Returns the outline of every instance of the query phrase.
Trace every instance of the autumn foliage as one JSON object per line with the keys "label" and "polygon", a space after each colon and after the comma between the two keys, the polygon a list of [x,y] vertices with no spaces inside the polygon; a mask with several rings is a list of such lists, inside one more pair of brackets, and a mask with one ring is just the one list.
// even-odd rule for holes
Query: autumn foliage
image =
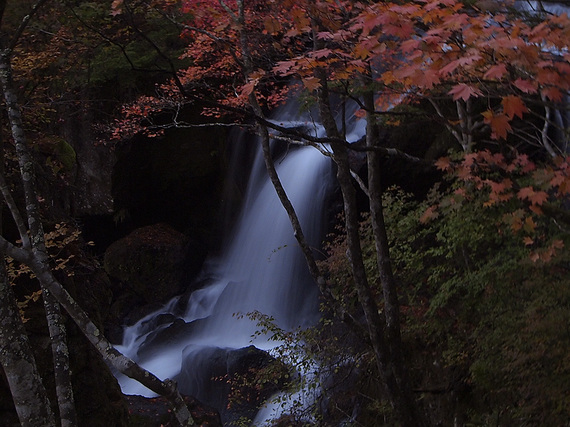
{"label": "autumn foliage", "polygon": [[[430,113],[448,127],[465,151],[472,151],[476,140],[507,140],[510,134],[517,133],[539,145],[545,146],[551,155],[560,153],[543,134],[544,125],[551,130],[561,125],[551,116],[553,107],[563,102],[570,87],[570,71],[567,41],[570,37],[570,24],[567,16],[544,15],[530,19],[502,2],[503,8],[491,13],[453,0],[437,1],[421,0],[402,3],[381,2],[291,1],[245,2],[246,30],[255,70],[244,76],[241,56],[236,2],[201,1],[162,2],[161,8],[177,9],[176,18],[183,38],[189,44],[183,55],[192,65],[177,71],[176,77],[167,84],[175,91],[189,99],[195,97],[206,98],[228,107],[247,108],[247,96],[254,90],[270,109],[284,98],[283,78],[296,77],[308,92],[316,91],[321,84],[315,76],[315,70],[325,68],[330,86],[347,96],[357,96],[365,88],[374,92],[378,110],[385,111],[398,105],[408,105],[427,100],[434,106]],[[114,1],[114,14],[125,13],[123,1]],[[457,104],[453,112],[445,106],[449,101]],[[523,119],[533,123],[530,129]]]}

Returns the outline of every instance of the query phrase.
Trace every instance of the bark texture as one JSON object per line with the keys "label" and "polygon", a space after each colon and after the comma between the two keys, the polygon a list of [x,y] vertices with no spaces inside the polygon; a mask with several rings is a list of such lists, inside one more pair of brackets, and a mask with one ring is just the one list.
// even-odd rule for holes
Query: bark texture
{"label": "bark texture", "polygon": [[50,427],[55,426],[55,421],[46,392],[37,368],[36,364],[16,302],[11,286],[6,279],[3,263],[0,274],[0,363],[4,370],[8,382],[20,423],[24,427]]}

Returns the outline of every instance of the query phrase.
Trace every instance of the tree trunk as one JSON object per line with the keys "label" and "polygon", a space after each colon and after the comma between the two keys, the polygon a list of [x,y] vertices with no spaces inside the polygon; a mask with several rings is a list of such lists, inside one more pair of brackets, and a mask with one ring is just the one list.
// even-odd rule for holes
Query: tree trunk
{"label": "tree trunk", "polygon": [[21,426],[26,427],[55,426],[55,421],[44,385],[38,372],[35,360],[23,325],[12,289],[6,278],[3,259],[0,274],[0,363],[4,370],[10,389]]}
{"label": "tree trunk", "polygon": [[[40,218],[35,187],[35,175],[32,158],[29,152],[16,93],[13,83],[9,52],[5,50],[0,56],[0,79],[19,163],[26,204],[26,211],[32,246],[37,258],[47,266],[48,260],[43,227]],[[62,423],[62,427],[74,427],[77,422],[70,371],[69,353],[66,340],[65,330],[57,301],[51,297],[49,291],[42,287],[42,293],[50,337],[54,366],[54,371],[57,399]],[[19,211],[11,214],[19,216]]]}
{"label": "tree trunk", "polygon": [[367,153],[368,183],[368,193],[371,219],[380,281],[384,299],[384,313],[386,326],[385,339],[387,346],[388,359],[385,367],[388,375],[393,376],[391,393],[394,407],[403,425],[412,426],[421,426],[425,424],[420,416],[409,382],[407,373],[404,368],[400,324],[400,311],[396,285],[393,274],[389,252],[389,247],[383,212],[382,197],[380,156],[374,149],[378,141],[378,131],[373,113],[375,106],[372,92],[366,92],[364,96],[364,105],[367,111],[366,142],[369,149]]}
{"label": "tree trunk", "polygon": [[71,369],[65,329],[59,303],[55,300],[48,289],[42,286],[42,295],[50,337],[53,360],[56,391],[61,427],[73,427],[77,426],[77,417],[71,377]]}
{"label": "tree trunk", "polygon": [[[0,265],[0,361],[7,379],[21,426],[55,426],[55,420],[46,391],[36,365],[34,356],[29,343],[25,328],[22,322],[11,286],[7,279],[4,258]],[[16,206],[13,199],[3,178],[4,170],[4,138],[0,134],[0,185],[6,198],[6,203],[12,211]],[[6,5],[4,1],[0,6],[0,14],[3,14]],[[1,232],[2,216],[0,212],[0,234]],[[19,227],[23,234],[25,227]]]}
{"label": "tree trunk", "polygon": [[[385,322],[379,314],[379,309],[375,301],[365,270],[360,242],[359,227],[359,213],[357,208],[356,193],[352,180],[347,148],[342,142],[334,142],[330,144],[334,155],[333,159],[337,165],[337,177],[343,198],[343,205],[345,220],[346,237],[348,246],[348,255],[357,296],[364,313],[368,334],[373,348],[378,371],[383,378],[393,406],[396,407],[392,390],[396,388],[393,372],[389,367],[389,348],[385,340]],[[318,104],[322,122],[328,136],[340,140],[341,136],[337,128],[330,106],[325,70],[318,69],[315,73],[320,82],[318,97]]]}

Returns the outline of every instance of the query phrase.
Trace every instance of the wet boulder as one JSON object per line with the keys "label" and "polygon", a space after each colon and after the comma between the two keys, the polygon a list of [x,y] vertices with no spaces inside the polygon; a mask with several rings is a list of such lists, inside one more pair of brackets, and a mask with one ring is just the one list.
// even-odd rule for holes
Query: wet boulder
{"label": "wet boulder", "polygon": [[199,347],[189,346],[184,352],[182,371],[176,379],[180,385],[182,392],[194,395],[200,400],[220,411],[222,422],[226,425],[236,421],[241,417],[253,418],[262,404],[283,388],[289,375],[289,371],[287,367],[268,353],[252,345],[247,347],[236,349],[213,347]]}
{"label": "wet boulder", "polygon": [[[146,328],[150,331],[140,346],[137,353],[141,359],[152,356],[157,349],[163,349],[171,347],[176,347],[179,343],[183,343],[192,337],[201,321],[187,322],[179,318],[171,320],[172,315],[161,315],[149,321],[148,325],[142,324],[141,327]],[[145,329],[141,332],[146,333]]]}
{"label": "wet boulder", "polygon": [[[132,323],[145,314],[141,308],[156,309],[184,291],[185,285],[200,268],[205,257],[205,252],[201,245],[168,225],[161,223],[136,229],[132,233],[110,245],[104,253],[104,269],[115,282],[115,293],[116,297],[113,310],[117,319],[127,319],[127,323]],[[129,313],[137,306],[138,314]]]}

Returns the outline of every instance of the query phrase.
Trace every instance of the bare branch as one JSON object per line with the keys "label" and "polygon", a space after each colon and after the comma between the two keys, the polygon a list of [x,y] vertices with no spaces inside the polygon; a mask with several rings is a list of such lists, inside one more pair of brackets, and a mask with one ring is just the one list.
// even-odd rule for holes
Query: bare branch
{"label": "bare branch", "polygon": [[370,194],[366,185],[364,182],[357,173],[352,170],[350,170],[350,173],[351,175],[355,180],[358,184],[361,189],[369,199],[370,195]]}
{"label": "bare branch", "polygon": [[32,8],[30,12],[25,16],[19,26],[14,33],[10,44],[8,47],[8,51],[11,53],[16,46],[18,42],[20,37],[29,23],[33,15],[35,15],[40,8],[48,0],[38,0],[36,4]]}

